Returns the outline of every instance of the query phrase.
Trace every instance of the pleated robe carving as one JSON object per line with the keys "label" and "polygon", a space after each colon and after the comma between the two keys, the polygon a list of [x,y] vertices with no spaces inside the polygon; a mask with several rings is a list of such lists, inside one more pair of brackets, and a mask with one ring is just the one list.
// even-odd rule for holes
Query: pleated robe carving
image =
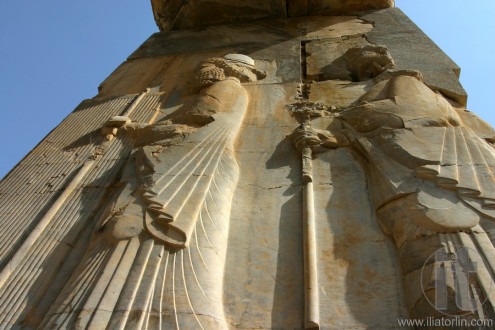
{"label": "pleated robe carving", "polygon": [[[369,159],[376,177],[384,177],[376,180],[374,201],[377,208],[398,196],[424,190],[453,191],[458,198],[477,211],[488,217],[495,218],[493,211],[495,194],[495,153],[492,147],[475,134],[469,127],[463,125],[462,119],[441,95],[436,94],[416,78],[407,76],[399,76],[392,79],[383,81],[374,86],[361,100],[361,104],[341,113],[341,118],[359,133],[352,133],[359,149],[365,157]],[[452,220],[447,224],[439,224],[438,228],[428,228],[434,230],[474,227],[477,223],[455,225],[460,219]],[[417,179],[424,179],[434,182],[437,188],[424,186],[423,181]]]}
{"label": "pleated robe carving", "polygon": [[[111,209],[117,219],[112,227],[111,220],[101,229],[96,229],[87,253],[42,324],[42,328],[62,328],[77,327],[94,329],[141,328],[171,329],[193,324],[200,328],[220,329],[227,328],[223,308],[223,279],[231,203],[239,172],[233,149],[234,142],[240,127],[248,102],[247,93],[237,79],[226,79],[203,90],[196,105],[190,108],[195,111],[210,99],[220,100],[214,108],[213,121],[197,129],[186,137],[181,143],[157,149],[156,144],[143,146],[134,151],[123,173],[126,183]],[[110,230],[119,240],[105,238]],[[143,188],[143,176],[147,185]]]}
{"label": "pleated robe carving", "polygon": [[[486,224],[494,221],[495,175],[495,152],[492,147],[465,124],[459,114],[443,96],[432,91],[417,78],[403,74],[377,83],[362,97],[359,104],[340,113],[348,136],[353,140],[353,149],[357,158],[361,160],[368,172],[372,197],[381,229],[393,237],[398,248],[410,312],[413,317],[424,315],[454,315],[465,318],[483,318],[494,314],[495,296],[493,289],[495,266],[492,260],[495,255],[494,241],[487,235]],[[428,258],[438,251],[454,254],[460,260],[477,264],[477,274],[470,279],[469,293],[463,292],[451,282],[445,292],[445,300],[450,299],[449,308],[441,313],[434,309],[436,281],[441,282],[432,264],[435,258]],[[447,267],[444,278],[455,278],[455,273]],[[424,289],[418,289],[420,282]],[[456,301],[463,301],[462,306]]]}

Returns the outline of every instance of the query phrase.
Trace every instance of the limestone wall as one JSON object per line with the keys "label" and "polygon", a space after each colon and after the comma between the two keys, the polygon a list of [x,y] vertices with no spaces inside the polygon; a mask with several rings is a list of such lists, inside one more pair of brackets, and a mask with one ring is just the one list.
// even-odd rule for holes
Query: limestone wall
{"label": "limestone wall", "polygon": [[[233,150],[241,172],[231,207],[225,270],[215,276],[223,277],[224,314],[229,328],[301,328],[304,323],[304,274],[302,220],[303,209],[301,159],[288,136],[300,124],[286,106],[304,100],[343,109],[354,103],[373,86],[369,81],[354,81],[343,56],[351,47],[378,44],[387,47],[399,69],[421,71],[427,86],[445,96],[462,113],[467,97],[457,79],[459,68],[414,25],[399,9],[391,8],[356,16],[325,16],[267,20],[259,22],[211,26],[199,29],[155,33],[102,83],[96,98],[84,101],[28,155],[0,184],[0,267],[0,329],[15,326],[36,327],[52,315],[47,314],[87,250],[92,233],[106,203],[112,200],[119,189],[123,166],[128,162],[133,142],[119,133],[108,142],[100,132],[111,116],[126,115],[135,122],[154,123],[174,112],[192,96],[188,93],[197,65],[204,59],[233,53],[249,55],[255,62],[255,68],[266,73],[265,79],[243,84],[250,101]],[[315,208],[320,310],[320,327],[325,328],[386,328],[396,326],[396,320],[408,314],[397,252],[393,240],[379,228],[369,188],[370,183],[365,167],[350,149],[338,148],[317,154],[314,159]],[[324,117],[312,121],[313,128],[328,129],[335,125],[334,118]],[[82,281],[97,281],[102,272],[96,267]],[[473,126],[481,124],[485,138],[493,137],[492,130],[472,117]],[[83,297],[74,296],[74,306]]]}

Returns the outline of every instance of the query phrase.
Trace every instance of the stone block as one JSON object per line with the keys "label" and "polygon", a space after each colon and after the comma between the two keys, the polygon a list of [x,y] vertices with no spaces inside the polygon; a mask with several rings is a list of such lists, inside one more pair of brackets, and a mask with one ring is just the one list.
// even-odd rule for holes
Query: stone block
{"label": "stone block", "polygon": [[328,80],[324,81],[314,82],[311,86],[309,93],[309,101],[316,103],[328,104],[337,108],[337,109],[350,107],[354,103],[358,101],[361,96],[365,94],[366,90],[371,87],[372,83],[370,80],[362,82],[353,82],[334,80]]}
{"label": "stone block", "polygon": [[317,16],[313,17],[305,17],[289,20],[288,29],[295,25],[293,34],[298,35],[305,40],[340,38],[346,36],[359,36],[364,34],[373,29],[373,25],[363,20],[359,19],[355,16]]}
{"label": "stone block", "polygon": [[314,40],[309,42],[305,45],[306,53],[306,79],[319,81],[328,80],[348,80],[352,81],[351,73],[348,69],[343,55],[351,48],[367,44],[366,39],[359,37],[343,40],[339,39],[321,40]]}
{"label": "stone block", "polygon": [[394,6],[394,0],[323,0],[318,0],[314,1],[310,1],[308,5],[308,15],[340,15],[380,9],[392,7]]}
{"label": "stone block", "polygon": [[460,83],[458,79],[460,72],[460,68],[430,39],[398,8],[391,8],[365,14],[360,16],[360,18],[374,24],[374,29],[365,35],[367,40],[372,43],[386,46],[393,58],[398,69],[403,70],[419,70],[423,75],[425,83],[431,88],[440,92],[449,98],[463,105],[467,104],[467,95]]}
{"label": "stone block", "polygon": [[356,0],[319,0],[315,1],[301,0],[267,0],[263,1],[255,0],[245,0],[240,3],[234,0],[196,0],[192,1],[176,0],[151,0],[155,20],[161,31],[168,31],[172,29],[178,29],[193,28],[221,24],[246,22],[267,19],[322,15],[339,15],[386,8],[394,6],[394,0],[368,0],[364,1]]}

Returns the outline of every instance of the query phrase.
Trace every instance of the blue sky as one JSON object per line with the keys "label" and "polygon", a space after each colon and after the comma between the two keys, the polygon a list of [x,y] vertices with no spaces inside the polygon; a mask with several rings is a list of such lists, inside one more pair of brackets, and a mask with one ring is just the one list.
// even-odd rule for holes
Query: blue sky
{"label": "blue sky", "polygon": [[[0,18],[0,117],[3,123],[0,132],[0,177],[4,176],[10,169],[83,100],[97,95],[97,86],[150,35],[158,30],[153,19],[149,0],[143,0],[29,1],[3,1]],[[494,38],[495,24],[491,14],[495,11],[495,0],[481,0],[470,2],[463,0],[397,0],[396,4],[461,67],[461,82],[469,95],[468,108],[495,126],[495,116],[491,94],[495,94],[495,70],[491,54],[495,54]]]}

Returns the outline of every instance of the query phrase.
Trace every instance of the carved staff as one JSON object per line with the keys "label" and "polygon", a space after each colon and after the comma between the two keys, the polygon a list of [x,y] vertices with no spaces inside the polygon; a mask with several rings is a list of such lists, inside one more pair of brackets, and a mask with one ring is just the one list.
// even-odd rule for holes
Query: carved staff
{"label": "carved staff", "polygon": [[311,130],[309,119],[306,119],[303,123],[296,131],[294,135],[294,144],[301,153],[302,159],[303,202],[303,235],[304,257],[305,302],[305,328],[319,328],[319,298],[318,287],[317,262],[315,224],[314,202],[312,170],[312,146],[319,145],[321,141]]}

